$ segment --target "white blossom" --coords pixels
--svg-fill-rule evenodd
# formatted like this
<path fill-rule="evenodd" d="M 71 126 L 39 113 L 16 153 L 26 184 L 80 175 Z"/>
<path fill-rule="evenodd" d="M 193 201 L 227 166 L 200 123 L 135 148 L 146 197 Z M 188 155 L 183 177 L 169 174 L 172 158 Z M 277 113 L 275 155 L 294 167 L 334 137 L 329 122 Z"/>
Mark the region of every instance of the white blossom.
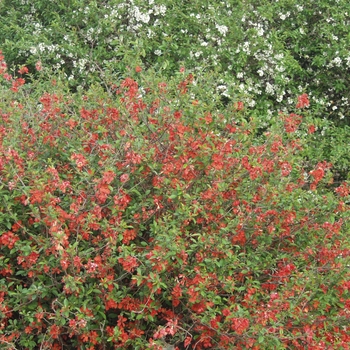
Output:
<path fill-rule="evenodd" d="M 216 28 L 220 33 L 221 34 L 224 36 L 226 36 L 226 34 L 228 31 L 228 27 L 224 25 L 220 25 L 216 24 L 215 26 Z"/>
<path fill-rule="evenodd" d="M 132 12 L 137 22 L 142 22 L 146 24 L 150 21 L 150 17 L 148 13 L 142 13 L 138 7 L 136 6 L 135 5 Z"/>
<path fill-rule="evenodd" d="M 166 12 L 167 8 L 165 5 L 156 5 L 154 8 L 154 14 L 156 15 L 160 15 L 164 16 Z"/>
<path fill-rule="evenodd" d="M 269 94 L 273 94 L 274 92 L 274 86 L 268 82 L 266 84 L 266 92 Z"/>
<path fill-rule="evenodd" d="M 282 20 L 285 20 L 286 19 L 286 15 L 281 13 L 280 15 L 279 15 Z"/>
<path fill-rule="evenodd" d="M 252 99 L 248 101 L 248 104 L 250 107 L 254 107 L 256 105 L 256 101 Z"/>
<path fill-rule="evenodd" d="M 257 32 L 258 36 L 263 36 L 264 34 L 264 29 L 263 28 L 259 28 Z"/>
<path fill-rule="evenodd" d="M 339 67 L 341 65 L 342 61 L 340 57 L 335 57 L 337 58 L 334 58 L 332 62 L 337 66 Z"/>

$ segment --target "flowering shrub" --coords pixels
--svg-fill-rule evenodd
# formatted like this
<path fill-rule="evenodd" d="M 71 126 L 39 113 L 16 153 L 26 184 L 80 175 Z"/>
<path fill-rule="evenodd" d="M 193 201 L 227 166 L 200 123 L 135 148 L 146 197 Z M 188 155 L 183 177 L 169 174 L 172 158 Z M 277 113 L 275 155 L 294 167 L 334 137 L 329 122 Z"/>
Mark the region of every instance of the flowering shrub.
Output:
<path fill-rule="evenodd" d="M 59 1 L 55 2 L 19 0 L 3 0 L 0 5 L 0 37 L 7 60 L 13 64 L 30 64 L 33 68 L 36 62 L 43 62 L 43 67 L 64 70 L 72 86 L 91 84 L 95 81 L 106 80 L 109 71 L 123 76 L 126 64 L 133 66 L 141 62 L 170 75 L 182 64 L 200 72 L 215 70 L 218 74 L 217 89 L 226 97 L 233 98 L 238 90 L 243 94 L 247 104 L 264 115 L 279 109 L 281 104 L 290 108 L 294 103 L 296 96 L 306 92 L 310 92 L 310 107 L 322 117 L 326 111 L 335 121 L 347 123 L 349 98 L 347 93 L 349 86 L 347 77 L 350 65 L 348 28 L 350 11 L 349 1 L 344 0 L 310 1 L 306 4 L 288 0 L 272 1 L 230 1 L 214 2 L 192 1 L 130 1 L 112 0 L 99 2 L 78 0 L 65 2 Z"/>
<path fill-rule="evenodd" d="M 0 133 L 1 224 L 0 285 L 1 311 L 0 342 L 3 349 L 37 349 L 164 349 L 167 343 L 178 349 L 258 349 L 289 348 L 304 349 L 347 348 L 349 341 L 350 289 L 349 280 L 349 186 L 347 182 L 333 186 L 332 164 L 322 161 L 312 166 L 305 158 L 305 150 L 314 131 L 313 121 L 306 111 L 309 97 L 302 95 L 294 100 L 296 111 L 276 113 L 273 123 L 264 130 L 237 94 L 235 104 L 219 110 L 211 89 L 205 90 L 214 78 L 208 74 L 202 77 L 208 84 L 195 84 L 194 76 L 183 68 L 171 78 L 163 79 L 151 70 L 132 69 L 124 79 L 117 80 L 106 90 L 96 84 L 85 91 L 70 92 L 66 81 L 57 77 L 48 81 L 41 79 L 28 84 L 9 75 L 4 60 L 1 66 Z"/>

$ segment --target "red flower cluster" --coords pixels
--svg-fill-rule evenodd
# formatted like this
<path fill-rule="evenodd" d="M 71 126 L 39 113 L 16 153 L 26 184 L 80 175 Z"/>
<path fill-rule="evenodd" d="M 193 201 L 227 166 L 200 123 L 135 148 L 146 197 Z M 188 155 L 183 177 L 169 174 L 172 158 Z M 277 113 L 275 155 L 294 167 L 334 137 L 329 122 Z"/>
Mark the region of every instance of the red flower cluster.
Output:
<path fill-rule="evenodd" d="M 317 186 L 317 185 L 323 178 L 325 174 L 325 170 L 331 168 L 332 164 L 325 162 L 322 162 L 318 163 L 315 169 L 311 171 L 310 170 L 310 174 L 314 179 L 314 180 L 310 186 L 311 191 L 312 190 L 315 190 Z"/>
<path fill-rule="evenodd" d="M 302 117 L 299 115 L 292 113 L 288 115 L 290 116 L 285 116 L 284 118 L 284 122 L 285 130 L 287 133 L 291 133 L 296 131 L 301 123 L 302 121 Z"/>
<path fill-rule="evenodd" d="M 137 266 L 139 266 L 139 263 L 137 258 L 133 256 L 130 256 L 126 258 L 119 258 L 118 261 L 122 266 L 125 271 L 130 272 L 134 271 Z"/>
<path fill-rule="evenodd" d="M 14 92 L 18 92 L 18 88 L 23 85 L 25 84 L 25 80 L 22 78 L 19 78 L 15 79 L 12 83 L 11 91 L 12 90 Z"/>
<path fill-rule="evenodd" d="M 4 59 L 4 55 L 3 57 L 2 52 L 0 49 L 0 73 L 1 75 L 5 73 L 7 70 L 7 65 Z"/>
<path fill-rule="evenodd" d="M 75 153 L 73 153 L 71 157 L 72 160 L 74 160 L 79 170 L 81 170 L 86 166 L 88 165 L 88 162 L 84 155 Z"/>
<path fill-rule="evenodd" d="M 12 249 L 16 243 L 18 240 L 19 242 L 19 238 L 17 235 L 10 231 L 9 231 L 2 233 L 2 235 L 0 237 L 0 246 L 6 246 L 10 249 Z"/>
<path fill-rule="evenodd" d="M 298 97 L 298 102 L 296 106 L 297 109 L 302 108 L 309 107 L 310 104 L 308 96 L 305 92 L 304 94 L 303 94 L 299 96 Z"/>
<path fill-rule="evenodd" d="M 24 66 L 25 67 L 21 67 L 18 71 L 19 74 L 27 74 L 29 72 L 28 68 Z"/>
<path fill-rule="evenodd" d="M 232 318 L 231 323 L 232 321 L 232 325 L 231 327 L 238 335 L 242 335 L 248 328 L 250 324 L 249 319 L 245 318 Z"/>

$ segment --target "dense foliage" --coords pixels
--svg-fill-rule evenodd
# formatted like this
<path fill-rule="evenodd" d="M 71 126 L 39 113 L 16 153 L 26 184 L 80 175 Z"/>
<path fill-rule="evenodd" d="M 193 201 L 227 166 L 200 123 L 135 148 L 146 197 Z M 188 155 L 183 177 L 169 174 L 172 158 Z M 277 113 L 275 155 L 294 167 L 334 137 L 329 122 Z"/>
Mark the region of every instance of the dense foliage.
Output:
<path fill-rule="evenodd" d="M 92 81 L 104 79 L 107 72 L 123 74 L 125 65 L 143 63 L 171 76 L 182 64 L 199 72 L 215 70 L 222 75 L 217 87 L 226 97 L 234 97 L 237 91 L 244 92 L 249 106 L 257 106 L 266 111 L 266 107 L 280 108 L 281 104 L 293 105 L 295 93 L 309 91 L 313 104 L 317 104 L 321 115 L 325 107 L 337 121 L 348 115 L 349 91 L 348 73 L 350 64 L 348 27 L 350 22 L 350 3 L 345 0 L 319 1 L 314 0 L 298 5 L 294 0 L 266 1 L 180 1 L 128 1 L 114 0 L 104 1 L 86 0 L 56 1 L 52 2 L 20 0 L 3 0 L 0 6 L 0 42 L 4 42 L 2 49 L 9 63 L 33 65 L 39 60 L 45 65 L 65 72 L 72 85 L 80 84 L 84 86 Z"/>
<path fill-rule="evenodd" d="M 0 3 L 0 36 L 4 55 L 0 54 L 0 348 L 12 349 L 348 349 L 350 341 L 350 254 L 349 221 L 350 186 L 346 180 L 349 166 L 347 112 L 348 90 L 348 2 L 341 0 L 295 5 L 295 0 L 206 2 L 200 1 L 85 1 L 77 0 L 47 1 L 5 0 Z"/>

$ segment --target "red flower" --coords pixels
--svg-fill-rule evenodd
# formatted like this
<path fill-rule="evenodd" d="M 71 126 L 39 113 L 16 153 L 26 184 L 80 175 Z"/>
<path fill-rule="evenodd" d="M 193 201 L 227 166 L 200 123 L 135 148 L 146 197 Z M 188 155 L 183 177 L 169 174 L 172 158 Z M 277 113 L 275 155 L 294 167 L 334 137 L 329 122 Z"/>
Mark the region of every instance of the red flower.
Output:
<path fill-rule="evenodd" d="M 0 49 L 0 74 L 4 74 L 5 73 L 7 69 L 7 65 L 5 61 L 4 60 L 4 55 L 3 57 L 2 52 Z"/>
<path fill-rule="evenodd" d="M 316 130 L 315 126 L 314 125 L 310 125 L 308 128 L 308 132 L 309 134 L 313 134 Z"/>
<path fill-rule="evenodd" d="M 132 79 L 131 78 L 127 78 L 120 84 L 121 88 L 125 88 L 127 91 L 125 92 L 125 96 L 129 97 L 129 99 L 131 99 L 135 98 L 138 93 L 138 83 Z"/>
<path fill-rule="evenodd" d="M 130 256 L 126 258 L 119 258 L 118 261 L 121 264 L 125 271 L 130 272 L 132 272 L 139 264 L 137 258 L 132 256 Z"/>
<path fill-rule="evenodd" d="M 321 167 L 319 167 L 314 170 L 310 171 L 310 175 L 314 178 L 314 180 L 310 187 L 312 189 L 310 190 L 315 190 L 318 183 L 321 181 L 325 174 L 324 169 Z"/>
<path fill-rule="evenodd" d="M 15 92 L 18 92 L 18 87 L 19 87 L 25 84 L 25 80 L 22 78 L 18 78 L 14 81 L 13 81 L 12 85 L 11 90 Z"/>
<path fill-rule="evenodd" d="M 131 241 L 136 238 L 137 234 L 135 230 L 133 229 L 128 229 L 123 232 L 123 238 L 122 242 L 123 244 L 127 244 Z"/>
<path fill-rule="evenodd" d="M 50 327 L 50 332 L 49 332 L 50 334 L 53 339 L 58 339 L 60 328 L 56 325 L 55 324 Z"/>
<path fill-rule="evenodd" d="M 80 171 L 84 166 L 86 166 L 88 163 L 85 157 L 81 154 L 79 154 L 73 153 L 71 157 L 72 160 L 75 160 L 77 166 Z"/>
<path fill-rule="evenodd" d="M 272 153 L 277 153 L 282 147 L 283 149 L 283 145 L 281 140 L 280 139 L 275 141 L 272 144 L 270 149 Z"/>
<path fill-rule="evenodd" d="M 115 205 L 119 207 L 120 210 L 122 210 L 126 208 L 130 202 L 131 201 L 131 197 L 122 190 L 120 190 L 120 196 L 116 195 L 113 197 L 114 203 Z"/>
<path fill-rule="evenodd" d="M 281 163 L 280 167 L 281 171 L 281 175 L 284 177 L 289 175 L 292 170 L 292 166 L 288 163 L 290 162 L 285 161 Z"/>
<path fill-rule="evenodd" d="M 317 168 L 319 169 L 316 169 L 310 172 L 310 173 L 314 178 L 316 183 L 317 182 L 318 182 L 323 178 L 324 174 L 324 170 L 321 168 Z"/>
<path fill-rule="evenodd" d="M 18 71 L 19 74 L 25 74 L 29 72 L 27 67 L 23 66 L 25 67 L 20 68 Z"/>
<path fill-rule="evenodd" d="M 262 171 L 260 167 L 256 166 L 255 167 L 251 167 L 248 171 L 249 171 L 249 175 L 251 180 L 254 180 L 261 176 L 262 176 Z"/>
<path fill-rule="evenodd" d="M 123 183 L 127 182 L 129 179 L 129 174 L 126 173 L 120 176 L 120 181 Z"/>
<path fill-rule="evenodd" d="M 178 283 L 173 289 L 171 295 L 172 293 L 173 300 L 172 298 L 172 303 L 174 307 L 178 306 L 180 304 L 180 300 L 179 300 L 182 296 L 182 290 L 180 285 Z"/>
<path fill-rule="evenodd" d="M 191 306 L 191 310 L 198 314 L 203 313 L 206 309 L 206 303 L 203 301 L 196 303 Z"/>
<path fill-rule="evenodd" d="M 12 249 L 17 241 L 19 240 L 19 237 L 12 232 L 11 231 L 7 231 L 0 236 L 0 246 L 2 245 L 6 246 L 10 249 Z"/>
<path fill-rule="evenodd" d="M 42 66 L 41 61 L 37 61 L 35 67 L 37 71 L 41 71 L 42 70 Z"/>
<path fill-rule="evenodd" d="M 109 170 L 103 173 L 103 182 L 107 183 L 105 184 L 110 184 L 112 182 L 116 175 L 113 171 Z"/>
<path fill-rule="evenodd" d="M 244 108 L 244 103 L 241 101 L 239 101 L 235 103 L 234 106 L 237 111 L 243 110 Z"/>
<path fill-rule="evenodd" d="M 296 106 L 296 108 L 300 108 L 309 107 L 309 102 L 308 95 L 305 93 L 299 96 L 298 97 L 298 102 Z"/>
<path fill-rule="evenodd" d="M 246 237 L 244 231 L 241 230 L 232 238 L 231 243 L 234 245 L 238 245 L 243 246 L 246 242 Z"/>
<path fill-rule="evenodd" d="M 349 195 L 350 193 L 350 188 L 346 183 L 342 183 L 340 186 L 335 189 L 335 192 L 341 197 L 345 197 Z"/>
<path fill-rule="evenodd" d="M 287 117 L 285 117 L 284 125 L 285 127 L 285 131 L 288 133 L 295 132 L 302 121 L 302 117 L 293 113 L 292 113 Z"/>
<path fill-rule="evenodd" d="M 108 185 L 104 183 L 97 185 L 96 197 L 97 201 L 102 204 L 106 201 L 111 191 L 110 190 Z"/>
<path fill-rule="evenodd" d="M 232 324 L 231 328 L 239 335 L 242 335 L 244 332 L 249 326 L 249 320 L 246 318 L 233 318 L 232 320 Z"/>

